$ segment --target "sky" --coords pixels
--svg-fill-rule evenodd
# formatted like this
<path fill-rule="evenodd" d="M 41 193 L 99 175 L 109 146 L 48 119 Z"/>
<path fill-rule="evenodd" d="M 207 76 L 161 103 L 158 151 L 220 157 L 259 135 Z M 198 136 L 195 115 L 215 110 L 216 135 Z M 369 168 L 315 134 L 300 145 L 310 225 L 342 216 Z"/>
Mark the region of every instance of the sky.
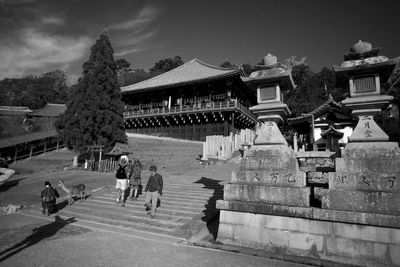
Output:
<path fill-rule="evenodd" d="M 381 54 L 391 58 L 400 56 L 400 0 L 215 0 L 71 0 L 65 1 L 43 0 L 0 0 L 0 79 L 9 78 L 19 78 L 28 75 L 38 75 L 58 69 L 66 73 L 70 83 L 74 83 L 81 75 L 83 63 L 88 60 L 90 48 L 105 29 L 109 34 L 114 51 L 115 59 L 123 58 L 130 62 L 132 69 L 150 69 L 158 60 L 179 56 L 186 62 L 196 58 L 210 64 L 218 66 L 226 60 L 234 64 L 258 64 L 264 56 L 270 53 L 278 57 L 278 62 L 294 56 L 299 60 L 306 56 L 306 63 L 316 72 L 323 68 L 341 64 L 345 53 L 349 52 L 350 47 L 360 40 L 370 42 L 373 46 L 382 48 Z"/>

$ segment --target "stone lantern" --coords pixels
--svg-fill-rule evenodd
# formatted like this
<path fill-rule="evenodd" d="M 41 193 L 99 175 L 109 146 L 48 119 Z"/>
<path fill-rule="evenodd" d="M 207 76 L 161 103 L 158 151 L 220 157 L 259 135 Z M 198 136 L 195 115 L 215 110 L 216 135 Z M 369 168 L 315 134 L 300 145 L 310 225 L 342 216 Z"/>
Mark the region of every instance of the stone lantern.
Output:
<path fill-rule="evenodd" d="M 345 61 L 339 66 L 333 66 L 337 81 L 348 82 L 350 92 L 349 96 L 341 103 L 351 109 L 353 115 L 359 118 L 357 125 L 349 139 L 350 141 L 345 147 L 340 158 L 335 158 L 335 175 L 329 178 L 329 188 L 322 198 L 322 208 L 327 209 L 348 211 L 354 214 L 361 213 L 367 213 L 372 218 L 377 219 L 382 213 L 386 216 L 394 216 L 397 225 L 400 225 L 400 187 L 398 181 L 400 177 L 400 150 L 397 143 L 388 141 L 389 137 L 375 122 L 373 116 L 380 113 L 383 108 L 392 100 L 392 96 L 382 95 L 380 87 L 390 76 L 396 64 L 394 60 L 378 55 L 380 48 L 374 48 L 368 43 L 360 41 L 352 47 L 351 52 L 345 55 Z M 379 225 L 386 226 L 390 225 L 390 220 L 385 218 Z"/>
<path fill-rule="evenodd" d="M 349 96 L 341 103 L 352 111 L 352 115 L 358 118 L 358 123 L 349 139 L 350 142 L 371 142 L 388 141 L 389 137 L 375 122 L 373 116 L 381 113 L 384 108 L 394 97 L 381 94 L 381 84 L 387 81 L 396 64 L 393 60 L 389 60 L 386 56 L 379 56 L 380 48 L 373 48 L 370 43 L 360 41 L 351 47 L 350 52 L 345 55 L 345 61 L 339 66 L 332 66 L 340 86 L 347 82 L 349 87 Z"/>
<path fill-rule="evenodd" d="M 287 145 L 286 141 L 279 129 L 277 124 L 286 118 L 290 113 L 287 105 L 283 103 L 283 91 L 294 89 L 295 87 L 291 74 L 291 70 L 284 69 L 274 56 L 269 54 L 263 58 L 263 65 L 258 65 L 258 69 L 250 74 L 248 82 L 257 92 L 257 105 L 250 108 L 250 109 L 258 118 L 261 122 L 258 126 L 256 132 L 257 137 L 254 141 L 254 145 L 272 145 L 276 144 Z"/>

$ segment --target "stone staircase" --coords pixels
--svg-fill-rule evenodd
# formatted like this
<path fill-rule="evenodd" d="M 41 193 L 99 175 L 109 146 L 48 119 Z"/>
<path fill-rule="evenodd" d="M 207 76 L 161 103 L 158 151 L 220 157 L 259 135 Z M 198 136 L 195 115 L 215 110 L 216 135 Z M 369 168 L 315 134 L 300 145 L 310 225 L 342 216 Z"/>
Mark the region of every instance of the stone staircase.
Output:
<path fill-rule="evenodd" d="M 168 238 L 176 241 L 188 239 L 206 226 L 207 222 L 217 214 L 215 207 L 216 200 L 223 198 L 223 185 L 221 181 L 203 177 L 201 178 L 197 175 L 178 175 L 176 176 L 164 177 L 164 186 L 163 195 L 161 198 L 161 207 L 157 208 L 156 219 L 151 219 L 145 210 L 144 205 L 145 195 L 139 195 L 138 199 L 133 201 L 127 200 L 125 207 L 116 204 L 116 189 L 110 185 L 100 190 L 91 193 L 84 202 L 76 201 L 72 206 L 67 206 L 66 199 L 59 199 L 57 204 L 60 208 L 58 212 L 48 217 L 41 214 L 40 205 L 26 209 L 21 212 L 25 215 L 46 218 L 53 220 L 56 215 L 66 218 L 74 217 L 77 221 L 77 225 L 94 229 L 100 229 L 115 232 L 129 233 L 136 235 L 142 235 L 146 234 L 157 235 L 157 239 Z"/>

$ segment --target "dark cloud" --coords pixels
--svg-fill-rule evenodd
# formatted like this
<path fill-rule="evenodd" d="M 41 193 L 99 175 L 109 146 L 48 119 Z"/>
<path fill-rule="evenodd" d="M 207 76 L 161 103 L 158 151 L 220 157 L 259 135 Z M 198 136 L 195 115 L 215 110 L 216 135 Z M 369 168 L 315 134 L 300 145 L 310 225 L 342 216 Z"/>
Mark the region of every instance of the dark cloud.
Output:
<path fill-rule="evenodd" d="M 66 71 L 73 79 L 77 78 L 81 70 L 77 66 L 81 65 L 88 56 L 91 45 L 104 29 L 110 29 L 115 44 L 114 49 L 117 53 L 126 54 L 144 50 L 150 46 L 148 40 L 152 37 L 154 32 L 147 26 L 157 17 L 158 9 L 148 6 L 145 1 L 139 1 L 134 4 L 129 1 L 27 1 L 9 1 L 1 0 L 0 5 L 0 28 L 2 35 L 0 42 L 0 78 L 11 77 L 20 77 L 29 74 L 38 75 L 57 68 Z M 135 32 L 135 38 L 131 34 Z"/>

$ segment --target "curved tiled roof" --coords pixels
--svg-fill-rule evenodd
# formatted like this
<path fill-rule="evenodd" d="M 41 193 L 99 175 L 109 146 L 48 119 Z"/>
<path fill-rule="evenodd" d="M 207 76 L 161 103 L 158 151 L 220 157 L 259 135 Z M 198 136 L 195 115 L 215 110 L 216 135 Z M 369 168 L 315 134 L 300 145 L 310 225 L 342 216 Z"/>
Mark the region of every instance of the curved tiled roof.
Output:
<path fill-rule="evenodd" d="M 31 112 L 27 114 L 28 116 L 47 117 L 56 117 L 58 116 L 66 110 L 66 105 L 64 104 L 47 104 L 46 106 L 42 108 Z"/>
<path fill-rule="evenodd" d="M 310 115 L 318 116 L 323 113 L 325 112 L 325 110 L 329 109 L 329 107 L 333 106 L 339 109 L 343 108 L 341 107 L 343 106 L 339 103 L 333 100 L 333 99 L 330 95 L 328 99 L 324 104 L 323 104 L 314 110 L 309 113 L 301 115 L 297 117 L 293 118 L 289 118 L 287 119 L 289 123 L 289 124 L 294 123 L 300 122 L 306 119 L 309 119 Z"/>
<path fill-rule="evenodd" d="M 17 136 L 6 138 L 1 138 L 0 141 L 0 148 L 4 148 L 20 144 L 26 143 L 51 137 L 57 137 L 57 133 L 55 129 L 47 131 L 33 132 L 28 134 Z"/>
<path fill-rule="evenodd" d="M 120 88 L 123 94 L 125 93 L 150 89 L 159 89 L 174 86 L 180 86 L 195 83 L 202 82 L 235 75 L 240 75 L 239 70 L 235 68 L 223 68 L 214 66 L 203 62 L 196 58 L 176 68 L 164 73 L 144 81 Z"/>
<path fill-rule="evenodd" d="M 6 116 L 16 116 L 25 115 L 30 112 L 33 112 L 28 107 L 16 106 L 0 106 L 0 117 L 1 115 Z"/>

